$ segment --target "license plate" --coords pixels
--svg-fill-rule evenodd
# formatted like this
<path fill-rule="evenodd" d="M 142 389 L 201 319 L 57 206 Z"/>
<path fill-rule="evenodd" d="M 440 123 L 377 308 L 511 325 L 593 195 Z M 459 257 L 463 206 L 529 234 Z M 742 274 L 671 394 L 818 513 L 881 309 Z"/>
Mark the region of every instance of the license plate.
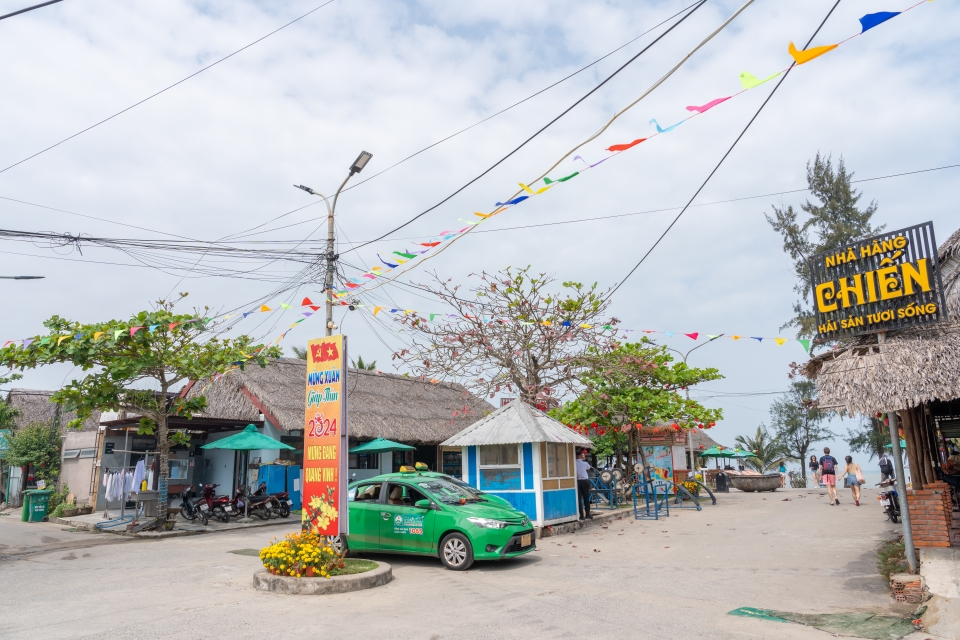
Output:
<path fill-rule="evenodd" d="M 208 511 L 209 509 L 208 505 L 206 504 L 202 504 L 201 503 L 200 508 L 202 511 Z"/>
<path fill-rule="evenodd" d="M 286 503 L 287 504 L 292 506 L 293 505 L 293 501 L 291 500 L 287 500 Z"/>
<path fill-rule="evenodd" d="M 881 505 L 886 506 L 890 505 L 890 501 L 885 499 L 881 499 Z"/>
<path fill-rule="evenodd" d="M 530 546 L 531 542 L 531 534 L 526 534 L 521 536 L 521 547 L 525 547 Z"/>

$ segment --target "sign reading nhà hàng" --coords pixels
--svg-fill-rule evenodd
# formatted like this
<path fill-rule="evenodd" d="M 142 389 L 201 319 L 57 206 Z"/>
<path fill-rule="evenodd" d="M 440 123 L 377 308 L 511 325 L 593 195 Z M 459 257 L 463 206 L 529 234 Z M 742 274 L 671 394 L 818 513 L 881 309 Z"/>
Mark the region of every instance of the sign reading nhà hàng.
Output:
<path fill-rule="evenodd" d="M 946 316 L 937 256 L 937 250 L 932 221 L 865 239 L 810 258 L 810 267 L 817 329 L 820 339 L 831 340 L 842 337 L 883 331 L 939 321 Z"/>

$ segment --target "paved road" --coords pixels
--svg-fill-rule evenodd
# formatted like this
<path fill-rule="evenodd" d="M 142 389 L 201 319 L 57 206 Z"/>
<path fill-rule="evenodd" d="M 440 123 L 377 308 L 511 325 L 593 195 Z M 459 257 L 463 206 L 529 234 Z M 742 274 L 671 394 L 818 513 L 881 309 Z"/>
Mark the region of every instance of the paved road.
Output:
<path fill-rule="evenodd" d="M 727 611 L 743 606 L 811 613 L 859 611 L 900 612 L 875 569 L 874 547 L 895 536 L 898 528 L 886 522 L 870 490 L 859 509 L 844 498 L 841 507 L 829 507 L 817 491 L 781 491 L 771 494 L 728 494 L 702 512 L 682 511 L 658 522 L 613 521 L 609 526 L 539 541 L 539 551 L 506 563 L 479 563 L 466 573 L 449 572 L 433 559 L 381 556 L 395 566 L 395 582 L 375 590 L 323 597 L 273 595 L 253 590 L 250 577 L 260 566 L 257 558 L 228 552 L 265 546 L 283 527 L 144 542 L 103 544 L 78 551 L 34 553 L 0 561 L 0 637 L 89 638 L 304 638 L 448 639 L 471 638 L 744 638 L 824 639 L 833 636 L 807 627 L 728 616 Z M 0 517 L 0 539 L 6 540 L 9 525 Z M 63 532 L 50 538 L 77 535 Z"/>

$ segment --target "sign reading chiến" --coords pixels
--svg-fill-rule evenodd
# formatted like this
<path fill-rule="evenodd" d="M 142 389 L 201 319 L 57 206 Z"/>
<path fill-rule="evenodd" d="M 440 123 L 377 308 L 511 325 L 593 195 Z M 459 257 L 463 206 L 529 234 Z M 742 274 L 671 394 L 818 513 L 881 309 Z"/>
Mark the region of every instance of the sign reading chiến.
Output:
<path fill-rule="evenodd" d="M 347 475 L 347 456 L 343 455 L 347 448 L 347 406 L 345 393 L 347 372 L 346 361 L 346 338 L 339 335 L 309 341 L 307 345 L 307 373 L 305 407 L 302 505 L 302 527 L 306 531 L 328 536 L 334 536 L 348 533 L 347 501 L 341 497 L 346 495 Z"/>
<path fill-rule="evenodd" d="M 868 238 L 810 258 L 810 268 L 815 307 L 815 316 L 818 334 L 821 339 L 831 340 L 846 336 L 873 333 L 936 322 L 946 317 L 933 224 L 929 222 Z"/>

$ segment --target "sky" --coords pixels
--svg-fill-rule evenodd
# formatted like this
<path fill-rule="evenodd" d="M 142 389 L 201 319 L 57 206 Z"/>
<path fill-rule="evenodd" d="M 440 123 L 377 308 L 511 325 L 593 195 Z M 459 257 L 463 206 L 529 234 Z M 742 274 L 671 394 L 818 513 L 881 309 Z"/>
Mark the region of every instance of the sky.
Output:
<path fill-rule="evenodd" d="M 294 183 L 332 194 L 361 149 L 374 157 L 352 186 L 427 146 L 530 96 L 623 45 L 688 5 L 687 1 L 488 2 L 478 3 L 337 0 L 166 92 L 14 168 L 2 170 L 138 102 L 323 4 L 323 0 L 283 2 L 69 0 L 0 22 L 0 85 L 0 199 L 1 228 L 107 238 L 217 241 L 257 227 L 244 239 L 315 251 L 326 231 L 324 206 Z M 613 298 L 611 310 L 625 328 L 675 332 L 654 339 L 684 352 L 713 334 L 778 337 L 795 301 L 790 259 L 763 216 L 774 206 L 801 205 L 805 193 L 753 197 L 806 188 L 805 165 L 818 153 L 842 156 L 857 180 L 958 164 L 960 82 L 953 54 L 960 42 L 960 7 L 940 2 L 923 4 L 791 72 L 690 208 Z M 530 265 L 557 278 L 613 287 L 625 277 L 714 168 L 774 87 L 771 81 L 498 216 L 391 285 L 362 300 L 425 312 L 446 312 L 442 303 L 407 285 L 429 282 L 429 272 L 464 283 L 476 271 Z M 738 8 L 741 2 L 712 0 L 528 145 L 460 193 L 384 241 L 345 253 L 354 244 L 378 237 L 444 199 L 520 144 L 650 43 L 665 27 L 636 40 L 576 76 L 342 194 L 337 209 L 339 250 L 348 264 L 364 268 L 377 264 L 377 253 L 401 250 L 507 198 L 641 94 Z M 0 328 L 4 340 L 34 336 L 54 313 L 83 322 L 126 317 L 182 290 L 190 294 L 181 307 L 208 306 L 216 313 L 323 297 L 316 282 L 271 296 L 305 265 L 292 261 L 254 262 L 207 256 L 193 270 L 174 269 L 169 254 L 132 255 L 110 248 L 1 240 L 0 275 L 42 275 L 44 280 L 0 280 L 5 305 Z M 655 134 L 651 117 L 666 127 L 689 114 L 685 108 L 738 92 L 741 71 L 764 77 L 789 65 L 788 42 L 805 43 L 834 3 L 823 0 L 756 0 L 732 24 L 691 57 L 674 75 L 580 152 L 593 163 L 607 146 Z M 725 417 L 710 434 L 724 445 L 768 420 L 769 404 L 788 384 L 789 364 L 807 357 L 799 343 L 722 338 L 690 355 L 690 365 L 718 368 L 725 377 L 693 391 L 706 405 L 723 408 Z M 941 241 L 960 225 L 952 195 L 960 167 L 861 183 L 864 203 L 877 200 L 876 222 L 892 230 L 931 220 Z M 389 356 L 408 339 L 391 324 L 358 311 L 337 311 L 352 353 L 394 372 Z M 910 0 L 845 0 L 834 10 L 812 45 L 832 44 L 859 32 L 862 14 L 905 9 Z M 271 341 L 299 316 L 295 311 L 250 316 L 231 329 Z M 54 389 L 80 372 L 60 365 L 27 373 L 17 386 Z M 288 349 L 323 334 L 321 313 L 298 325 L 281 343 Z M 23 7 L 26 0 L 0 0 L 0 15 Z M 583 166 L 567 159 L 551 175 L 567 175 Z M 833 420 L 832 427 L 842 435 L 853 422 Z M 568 224 L 551 223 L 604 216 L 618 217 Z M 172 256 L 191 268 L 197 256 Z M 849 448 L 834 439 L 835 454 Z M 700 332 L 697 343 L 682 334 Z"/>

